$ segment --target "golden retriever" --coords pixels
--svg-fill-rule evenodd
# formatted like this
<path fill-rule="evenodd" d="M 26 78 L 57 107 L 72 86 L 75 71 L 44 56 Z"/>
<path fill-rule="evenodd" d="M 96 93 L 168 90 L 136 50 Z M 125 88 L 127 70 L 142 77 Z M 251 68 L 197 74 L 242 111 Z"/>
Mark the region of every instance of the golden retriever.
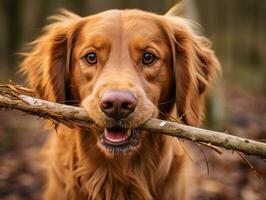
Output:
<path fill-rule="evenodd" d="M 196 34 L 193 30 L 190 22 L 182 17 L 166 15 L 160 15 L 138 10 L 111 10 L 85 17 L 81 17 L 66 11 L 52 18 L 53 22 L 45 28 L 43 34 L 31 44 L 31 48 L 26 54 L 20 70 L 26 74 L 29 85 L 35 90 L 39 97 L 51 101 L 80 106 L 86 109 L 90 117 L 95 122 L 87 131 L 79 127 L 70 128 L 61 124 L 57 128 L 57 134 L 52 134 L 45 148 L 47 159 L 47 182 L 44 194 L 44 200 L 72 200 L 76 199 L 85 200 L 144 200 L 157 199 L 166 200 L 175 199 L 184 200 L 188 198 L 187 176 L 186 157 L 184 151 L 176 138 L 145 132 L 137 128 L 150 118 L 166 119 L 170 115 L 175 118 L 181 123 L 193 126 L 200 126 L 204 111 L 204 102 L 209 84 L 219 69 L 219 63 L 210 46 L 210 42 L 205 38 Z"/>

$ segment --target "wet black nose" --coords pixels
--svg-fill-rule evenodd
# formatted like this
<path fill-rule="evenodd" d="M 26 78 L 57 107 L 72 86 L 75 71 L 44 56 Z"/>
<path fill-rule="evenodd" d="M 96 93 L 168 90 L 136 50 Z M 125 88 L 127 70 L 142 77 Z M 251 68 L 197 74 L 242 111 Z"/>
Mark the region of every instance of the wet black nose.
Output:
<path fill-rule="evenodd" d="M 100 105 L 101 110 L 109 117 L 113 118 L 117 120 L 124 118 L 126 118 L 130 113 L 134 112 L 137 103 L 136 98 L 131 92 L 127 91 L 112 90 L 108 90 L 103 93 L 103 94 L 101 98 Z"/>

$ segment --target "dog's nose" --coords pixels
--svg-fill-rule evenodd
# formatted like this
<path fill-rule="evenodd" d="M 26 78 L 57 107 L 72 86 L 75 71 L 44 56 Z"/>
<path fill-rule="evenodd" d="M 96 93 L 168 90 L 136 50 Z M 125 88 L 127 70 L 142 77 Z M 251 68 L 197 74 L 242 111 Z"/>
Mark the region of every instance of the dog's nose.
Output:
<path fill-rule="evenodd" d="M 100 103 L 100 107 L 103 112 L 109 117 L 113 118 L 117 120 L 124 118 L 125 118 L 131 113 L 135 110 L 137 102 L 136 98 L 131 92 L 127 91 L 111 90 L 106 90 L 102 95 Z"/>

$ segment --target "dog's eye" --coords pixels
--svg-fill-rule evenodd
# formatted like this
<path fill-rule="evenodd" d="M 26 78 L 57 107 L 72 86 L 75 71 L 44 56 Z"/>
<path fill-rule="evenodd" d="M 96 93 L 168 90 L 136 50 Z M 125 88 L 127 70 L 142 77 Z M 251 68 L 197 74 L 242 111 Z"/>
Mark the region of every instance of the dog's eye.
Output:
<path fill-rule="evenodd" d="M 155 62 L 157 58 L 153 53 L 149 52 L 144 52 L 142 59 L 142 63 L 146 65 L 149 65 Z"/>
<path fill-rule="evenodd" d="M 98 62 L 97 58 L 97 54 L 95 52 L 91 52 L 87 54 L 84 56 L 84 59 L 87 63 L 93 65 L 91 64 L 96 64 Z"/>

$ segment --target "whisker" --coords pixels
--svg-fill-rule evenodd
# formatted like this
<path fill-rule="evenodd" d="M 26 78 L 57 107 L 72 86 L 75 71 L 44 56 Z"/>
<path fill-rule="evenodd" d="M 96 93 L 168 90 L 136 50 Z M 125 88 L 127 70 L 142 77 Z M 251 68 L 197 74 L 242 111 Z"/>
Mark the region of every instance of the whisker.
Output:
<path fill-rule="evenodd" d="M 180 116 L 178 120 L 181 120 L 182 121 L 184 116 L 190 112 L 191 111 L 186 111 L 188 112 L 185 112 Z"/>
<path fill-rule="evenodd" d="M 164 102 L 159 103 L 158 105 L 164 105 L 172 102 L 176 100 L 176 98 L 173 98 L 169 100 Z"/>
<path fill-rule="evenodd" d="M 165 113 L 158 109 L 159 113 L 163 115 L 166 119 L 170 119 L 169 118 L 168 114 Z"/>
<path fill-rule="evenodd" d="M 178 122 L 176 123 L 180 122 L 179 119 L 177 119 L 174 117 L 170 115 L 159 110 L 160 113 L 165 117 L 167 117 L 165 118 L 171 121 Z"/>

